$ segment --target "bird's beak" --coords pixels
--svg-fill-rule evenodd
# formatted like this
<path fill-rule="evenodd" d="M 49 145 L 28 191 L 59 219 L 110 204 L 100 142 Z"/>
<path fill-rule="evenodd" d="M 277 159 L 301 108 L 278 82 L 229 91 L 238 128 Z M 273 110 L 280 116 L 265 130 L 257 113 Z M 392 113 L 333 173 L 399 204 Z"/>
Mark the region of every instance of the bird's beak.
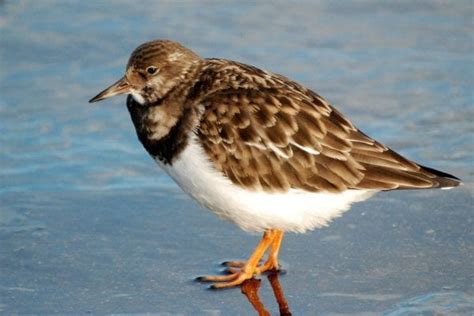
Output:
<path fill-rule="evenodd" d="M 125 77 L 122 77 L 122 78 L 107 88 L 91 99 L 88 101 L 91 103 L 100 101 L 111 97 L 117 95 L 124 94 L 129 92 L 131 87 L 129 83 L 127 81 Z"/>

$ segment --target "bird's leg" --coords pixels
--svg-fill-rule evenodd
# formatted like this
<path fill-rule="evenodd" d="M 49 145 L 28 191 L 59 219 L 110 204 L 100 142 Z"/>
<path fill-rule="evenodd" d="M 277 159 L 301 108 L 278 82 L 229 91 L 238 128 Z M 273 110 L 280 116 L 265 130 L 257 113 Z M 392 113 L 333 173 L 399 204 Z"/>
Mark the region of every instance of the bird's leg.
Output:
<path fill-rule="evenodd" d="M 284 237 L 284 232 L 276 229 L 272 229 L 273 235 L 273 239 L 271 243 L 271 246 L 268 258 L 264 264 L 258 265 L 256 270 L 256 274 L 260 274 L 267 271 L 271 270 L 275 270 L 275 271 L 279 270 L 278 257 L 279 251 L 283 237 Z M 227 271 L 231 273 L 238 271 L 238 268 L 242 268 L 246 262 L 244 261 L 227 261 L 222 264 L 228 267 Z"/>
<path fill-rule="evenodd" d="M 199 281 L 210 282 L 220 282 L 212 285 L 213 288 L 220 288 L 231 287 L 239 285 L 248 279 L 252 278 L 256 272 L 257 266 L 260 260 L 269 246 L 273 243 L 275 232 L 272 230 L 270 230 L 265 232 L 260 242 L 252 254 L 247 261 L 240 270 L 234 272 L 228 275 L 218 276 L 205 276 L 198 278 Z"/>
<path fill-rule="evenodd" d="M 281 244 L 284 236 L 284 232 L 280 230 L 273 230 L 274 234 L 273 240 L 271 246 L 270 253 L 269 253 L 267 261 L 263 264 L 257 267 L 256 272 L 258 274 L 271 270 L 275 270 L 275 271 L 279 270 L 278 256 Z"/>

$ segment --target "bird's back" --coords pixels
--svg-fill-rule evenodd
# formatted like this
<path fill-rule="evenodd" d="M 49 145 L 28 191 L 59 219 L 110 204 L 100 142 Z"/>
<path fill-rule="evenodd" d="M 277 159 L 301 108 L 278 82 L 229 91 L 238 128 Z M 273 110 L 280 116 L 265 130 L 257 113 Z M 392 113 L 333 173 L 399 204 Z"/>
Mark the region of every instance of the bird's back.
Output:
<path fill-rule="evenodd" d="M 215 167 L 235 184 L 251 190 L 276 191 L 284 192 L 294 188 L 315 192 L 339 192 L 350 189 L 386 190 L 453 187 L 460 183 L 456 177 L 412 162 L 363 133 L 321 96 L 282 76 L 263 71 L 254 67 L 226 60 L 208 59 L 195 86 L 194 99 L 205 108 L 197 130 L 200 142 Z"/>

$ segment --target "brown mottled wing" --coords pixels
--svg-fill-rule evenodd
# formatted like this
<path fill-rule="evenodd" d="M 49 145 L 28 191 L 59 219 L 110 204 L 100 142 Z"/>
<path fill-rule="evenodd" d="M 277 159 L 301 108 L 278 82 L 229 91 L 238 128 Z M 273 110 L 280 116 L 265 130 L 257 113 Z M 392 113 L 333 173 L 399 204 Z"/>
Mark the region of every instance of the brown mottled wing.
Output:
<path fill-rule="evenodd" d="M 401 188 L 425 188 L 442 186 L 444 181 L 455 181 L 440 177 L 430 169 L 426 169 L 404 158 L 366 135 L 353 126 L 346 118 L 317 94 L 281 76 L 268 73 L 246 65 L 223 60 L 209 60 L 200 83 L 202 87 L 206 87 L 199 101 L 205 108 L 197 133 L 206 152 L 217 169 L 221 171 L 234 183 L 250 189 L 270 191 L 286 191 L 291 188 L 312 191 L 324 191 L 337 192 L 349 189 L 366 189 L 387 190 Z"/>

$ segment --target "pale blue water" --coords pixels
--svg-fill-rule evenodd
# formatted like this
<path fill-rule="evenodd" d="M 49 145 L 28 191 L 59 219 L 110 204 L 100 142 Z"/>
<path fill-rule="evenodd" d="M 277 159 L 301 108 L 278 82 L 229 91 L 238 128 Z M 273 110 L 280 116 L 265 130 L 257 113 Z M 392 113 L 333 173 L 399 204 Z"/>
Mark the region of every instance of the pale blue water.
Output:
<path fill-rule="evenodd" d="M 293 315 L 470 315 L 474 313 L 474 212 L 473 208 L 474 160 L 474 118 L 473 1 L 446 2 L 418 1 L 384 2 L 374 1 L 242 3 L 238 2 L 0 1 L 0 310 L 4 313 L 136 313 L 221 315 L 254 313 L 252 307 L 238 289 L 206 292 L 206 286 L 191 281 L 196 276 L 215 273 L 221 261 L 246 257 L 260 237 L 249 235 L 200 208 L 180 191 L 154 164 L 138 143 L 122 98 L 90 106 L 86 101 L 121 76 L 130 52 L 143 41 L 164 37 L 182 42 L 203 56 L 235 59 L 283 74 L 318 91 L 352 119 L 361 129 L 418 162 L 461 176 L 465 186 L 448 191 L 387 192 L 356 206 L 328 228 L 303 235 L 287 235 L 280 258 L 287 272 L 279 278 Z M 261 299 L 271 313 L 279 312 L 266 278 L 262 278 Z"/>

